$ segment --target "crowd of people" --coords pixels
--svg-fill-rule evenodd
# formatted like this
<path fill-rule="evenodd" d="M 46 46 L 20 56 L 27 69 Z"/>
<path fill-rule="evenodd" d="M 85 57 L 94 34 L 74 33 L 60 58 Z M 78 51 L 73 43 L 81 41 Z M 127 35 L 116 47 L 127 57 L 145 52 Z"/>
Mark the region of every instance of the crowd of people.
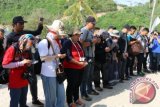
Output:
<path fill-rule="evenodd" d="M 8 35 L 4 36 L 5 32 L 4 29 L 0 29 L 0 55 L 1 69 L 9 69 L 9 80 L 8 85 L 10 92 L 10 107 L 18 107 L 19 104 L 22 107 L 28 107 L 26 103 L 27 99 L 28 85 L 30 85 L 30 87 L 32 98 L 32 103 L 38 105 L 49 107 L 65 107 L 66 101 L 68 106 L 69 107 L 75 107 L 80 106 L 84 107 L 85 103 L 81 99 L 88 101 L 92 101 L 92 97 L 90 95 L 98 95 L 104 89 L 114 89 L 114 85 L 118 83 L 126 83 L 123 81 L 130 80 L 134 76 L 145 76 L 146 73 L 157 73 L 160 69 L 160 33 L 156 31 L 150 32 L 149 33 L 149 29 L 142 26 L 138 27 L 138 28 L 133 25 L 129 25 L 127 24 L 122 27 L 122 30 L 117 30 L 115 26 L 110 26 L 106 29 L 101 29 L 96 26 L 96 19 L 91 16 L 87 17 L 85 26 L 80 29 L 75 27 L 67 33 L 64 30 L 64 23 L 59 20 L 54 20 L 52 25 L 47 25 L 48 32 L 45 38 L 40 38 L 41 33 L 43 29 L 43 22 L 42 20 L 39 22 L 37 30 L 34 31 L 24 30 L 24 23 L 27 23 L 22 16 L 17 16 L 13 18 L 13 22 L 12 24 L 13 28 L 12 32 Z M 40 71 L 40 74 L 42 81 L 45 98 L 45 105 L 38 99 L 37 92 L 38 89 L 37 84 L 37 80 L 36 73 Z M 67 82 L 67 87 L 65 92 L 65 90 L 63 82 L 59 82 L 57 78 L 57 69 L 61 65 L 64 71 Z M 39 56 L 39 60 L 35 57 Z M 37 60 L 40 62 L 36 62 Z M 38 67 L 37 63 L 39 63 Z"/>

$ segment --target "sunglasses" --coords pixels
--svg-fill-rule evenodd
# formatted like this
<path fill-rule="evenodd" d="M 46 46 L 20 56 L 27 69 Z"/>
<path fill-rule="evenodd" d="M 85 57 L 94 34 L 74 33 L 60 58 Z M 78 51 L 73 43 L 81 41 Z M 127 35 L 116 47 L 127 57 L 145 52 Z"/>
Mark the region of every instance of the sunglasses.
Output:
<path fill-rule="evenodd" d="M 112 37 L 112 39 L 119 39 L 116 37 Z"/>

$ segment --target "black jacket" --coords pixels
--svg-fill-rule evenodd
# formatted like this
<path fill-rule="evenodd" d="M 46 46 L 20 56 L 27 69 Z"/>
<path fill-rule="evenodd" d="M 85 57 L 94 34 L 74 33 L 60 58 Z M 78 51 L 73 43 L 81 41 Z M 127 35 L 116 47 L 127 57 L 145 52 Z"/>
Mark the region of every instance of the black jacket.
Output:
<path fill-rule="evenodd" d="M 39 24 L 37 30 L 34 31 L 24 30 L 18 33 L 12 32 L 8 35 L 6 37 L 6 41 L 5 39 L 6 44 L 5 48 L 7 48 L 11 45 L 16 42 L 18 42 L 19 39 L 21 35 L 26 34 L 31 34 L 35 36 L 40 35 L 43 29 L 43 25 L 41 24 Z"/>
<path fill-rule="evenodd" d="M 128 51 L 128 47 L 127 34 L 123 33 L 122 34 L 121 32 L 120 37 L 118 41 L 119 49 L 119 54 L 123 54 L 125 51 L 125 50 L 126 44 L 127 46 L 127 48 L 126 53 Z M 126 43 L 127 40 L 127 44 Z"/>

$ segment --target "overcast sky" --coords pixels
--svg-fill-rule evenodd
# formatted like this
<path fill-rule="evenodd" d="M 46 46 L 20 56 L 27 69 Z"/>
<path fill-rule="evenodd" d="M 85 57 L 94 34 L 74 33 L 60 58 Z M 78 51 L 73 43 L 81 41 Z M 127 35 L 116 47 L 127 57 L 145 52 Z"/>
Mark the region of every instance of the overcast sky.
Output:
<path fill-rule="evenodd" d="M 138 4 L 139 3 L 145 4 L 145 3 L 150 1 L 148 0 L 114 0 L 116 3 L 121 4 L 122 4 L 130 6 L 134 6 Z"/>

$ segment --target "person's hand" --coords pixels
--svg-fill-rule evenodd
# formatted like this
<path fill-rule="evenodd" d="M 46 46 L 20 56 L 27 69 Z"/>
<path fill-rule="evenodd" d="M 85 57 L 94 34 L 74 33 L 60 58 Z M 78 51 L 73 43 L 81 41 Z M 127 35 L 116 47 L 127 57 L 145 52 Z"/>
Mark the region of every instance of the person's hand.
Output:
<path fill-rule="evenodd" d="M 79 62 L 79 65 L 83 67 L 87 66 L 89 64 L 85 61 L 83 62 Z"/>
<path fill-rule="evenodd" d="M 90 42 L 84 42 L 84 47 L 88 47 L 92 44 Z"/>
<path fill-rule="evenodd" d="M 128 57 L 128 53 L 126 53 L 124 54 L 126 58 Z"/>
<path fill-rule="evenodd" d="M 92 41 L 95 45 L 98 41 L 98 39 L 97 38 L 93 38 Z"/>
<path fill-rule="evenodd" d="M 124 60 L 125 59 L 127 59 L 128 55 L 128 53 L 123 53 Z"/>
<path fill-rule="evenodd" d="M 66 54 L 58 54 L 57 57 L 62 59 L 66 57 Z"/>
<path fill-rule="evenodd" d="M 30 65 L 32 61 L 27 59 L 25 59 L 21 62 L 24 64 Z"/>
<path fill-rule="evenodd" d="M 106 47 L 105 50 L 105 52 L 108 52 L 112 50 L 108 47 Z"/>

